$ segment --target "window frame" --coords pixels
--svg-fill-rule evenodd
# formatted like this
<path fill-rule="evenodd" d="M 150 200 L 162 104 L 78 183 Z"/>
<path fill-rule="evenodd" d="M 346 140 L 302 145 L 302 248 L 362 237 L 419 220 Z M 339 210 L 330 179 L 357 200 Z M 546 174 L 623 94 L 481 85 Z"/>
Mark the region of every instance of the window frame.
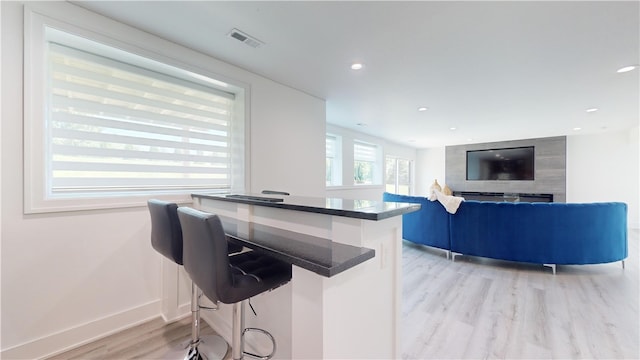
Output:
<path fill-rule="evenodd" d="M 184 53 L 193 51 L 155 37 L 151 39 L 156 47 L 159 42 L 174 51 L 167 50 L 163 55 L 153 50 L 154 45 L 146 47 L 149 35 L 94 13 L 89 13 L 92 19 L 83 18 L 80 22 L 85 24 L 76 24 L 73 14 L 49 14 L 36 7 L 25 6 L 24 19 L 24 185 L 23 193 L 24 201 L 23 210 L 24 214 L 128 207 L 145 205 L 148 198 L 153 197 L 181 203 L 192 202 L 190 190 L 144 191 L 124 195 L 92 196 L 77 198 L 48 198 L 45 145 L 46 105 L 48 95 L 42 83 L 46 80 L 47 42 L 46 29 L 51 28 L 94 41 L 116 49 L 178 69 L 196 76 L 206 77 L 227 85 L 236 94 L 237 102 L 234 112 L 243 119 L 244 125 L 238 142 L 231 146 L 235 149 L 242 147 L 237 153 L 243 164 L 232 169 L 234 180 L 230 191 L 243 191 L 249 187 L 249 143 L 250 123 L 249 119 L 250 85 L 219 75 L 208 68 L 204 69 L 191 62 L 177 60 L 169 55 L 179 55 L 176 47 L 184 49 Z M 127 34 L 126 41 L 118 40 L 125 38 L 122 34 Z M 87 22 L 95 26 L 87 28 Z M 182 54 L 181 59 L 190 59 Z"/>
<path fill-rule="evenodd" d="M 353 185 L 358 187 L 365 186 L 378 186 L 383 185 L 382 168 L 383 170 L 382 162 L 383 158 L 382 155 L 382 147 L 378 144 L 356 139 L 354 139 L 353 144 Z M 356 183 L 356 174 L 355 167 L 357 161 L 369 162 L 373 164 L 371 171 L 371 183 Z M 356 157 L 356 145 L 364 146 L 373 148 L 375 155 L 375 160 L 371 161 L 361 160 Z"/>
<path fill-rule="evenodd" d="M 333 160 L 331 166 L 331 177 L 327 180 L 327 174 L 325 174 L 325 187 L 342 186 L 342 160 L 343 156 L 342 147 L 342 136 L 331 133 L 325 133 L 325 143 L 331 139 L 334 141 L 334 152 L 333 157 L 330 157 L 325 147 L 325 158 L 328 162 L 330 158 Z"/>
<path fill-rule="evenodd" d="M 414 165 L 412 160 L 398 156 L 390 155 L 385 155 L 385 167 L 384 171 L 385 175 L 384 185 L 385 191 L 397 194 L 404 195 L 413 195 L 413 171 Z M 408 194 L 402 194 L 398 191 L 400 186 L 399 179 L 400 177 L 399 164 L 400 161 L 406 161 L 409 167 L 408 171 L 409 183 L 407 184 L 408 188 Z M 387 187 L 387 179 L 387 160 L 393 160 L 395 170 L 394 173 L 394 191 L 390 191 Z"/>

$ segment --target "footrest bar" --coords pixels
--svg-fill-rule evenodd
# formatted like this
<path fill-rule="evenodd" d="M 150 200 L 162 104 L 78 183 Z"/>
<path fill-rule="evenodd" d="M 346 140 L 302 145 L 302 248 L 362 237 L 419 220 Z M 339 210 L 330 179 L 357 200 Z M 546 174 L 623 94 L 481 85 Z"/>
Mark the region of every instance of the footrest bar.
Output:
<path fill-rule="evenodd" d="M 257 359 L 264 360 L 268 360 L 272 358 L 275 354 L 276 350 L 276 342 L 273 336 L 267 331 L 262 329 L 256 328 L 245 328 L 243 331 L 242 335 L 244 338 L 244 334 L 248 331 L 252 331 L 259 332 L 267 336 L 271 340 L 273 347 L 271 353 L 267 355 L 262 355 L 254 354 L 243 350 L 243 354 Z"/>

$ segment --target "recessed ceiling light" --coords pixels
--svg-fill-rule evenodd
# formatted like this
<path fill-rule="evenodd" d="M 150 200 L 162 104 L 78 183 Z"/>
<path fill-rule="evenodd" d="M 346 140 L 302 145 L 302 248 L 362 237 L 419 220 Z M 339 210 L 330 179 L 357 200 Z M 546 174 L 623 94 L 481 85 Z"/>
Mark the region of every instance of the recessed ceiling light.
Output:
<path fill-rule="evenodd" d="M 635 65 L 629 65 L 631 66 L 626 66 L 621 68 L 617 70 L 618 73 L 622 73 L 631 71 L 637 68 L 637 66 Z"/>
<path fill-rule="evenodd" d="M 419 112 L 423 112 L 428 110 L 428 108 L 426 107 L 420 107 L 417 109 Z"/>
<path fill-rule="evenodd" d="M 359 70 L 363 68 L 363 64 L 359 63 L 354 63 L 351 65 L 351 69 L 354 70 Z"/>
<path fill-rule="evenodd" d="M 575 131 L 579 131 L 583 129 L 579 127 L 578 127 L 574 127 L 573 130 Z"/>
<path fill-rule="evenodd" d="M 449 130 L 454 131 L 456 130 L 456 127 L 450 127 Z"/>
<path fill-rule="evenodd" d="M 595 112 L 599 110 L 598 108 L 590 108 L 585 110 L 587 113 L 591 113 Z"/>

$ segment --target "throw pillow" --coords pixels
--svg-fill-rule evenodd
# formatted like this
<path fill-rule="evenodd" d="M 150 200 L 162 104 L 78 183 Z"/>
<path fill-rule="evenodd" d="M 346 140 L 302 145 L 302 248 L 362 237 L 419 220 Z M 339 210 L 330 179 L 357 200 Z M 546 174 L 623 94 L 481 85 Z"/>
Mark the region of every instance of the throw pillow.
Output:
<path fill-rule="evenodd" d="M 435 179 L 433 184 L 430 186 L 428 199 L 431 201 L 433 201 L 437 200 L 437 193 L 441 193 L 441 186 L 438 184 L 437 179 Z"/>
<path fill-rule="evenodd" d="M 453 195 L 452 190 L 448 187 L 449 186 L 445 184 L 444 188 L 442 190 L 443 194 L 450 196 Z"/>
<path fill-rule="evenodd" d="M 437 180 L 438 179 L 435 179 L 433 184 L 431 185 L 430 190 L 433 191 L 433 190 L 442 191 L 442 189 Z"/>

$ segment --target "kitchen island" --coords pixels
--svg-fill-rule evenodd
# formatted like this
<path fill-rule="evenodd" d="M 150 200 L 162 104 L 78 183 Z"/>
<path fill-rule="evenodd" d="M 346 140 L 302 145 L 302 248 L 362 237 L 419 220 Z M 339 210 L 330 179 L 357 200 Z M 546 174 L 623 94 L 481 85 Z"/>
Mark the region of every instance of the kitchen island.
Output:
<path fill-rule="evenodd" d="M 301 197 L 297 196 L 244 194 L 220 195 L 198 193 L 192 195 L 195 208 L 220 215 L 229 238 L 255 251 L 262 251 L 292 264 L 292 281 L 287 285 L 251 299 L 258 316 L 248 313 L 246 326 L 263 328 L 273 334 L 278 344 L 276 358 L 284 359 L 371 358 L 398 358 L 400 354 L 401 253 L 402 214 L 418 210 L 418 204 L 388 203 L 380 201 Z M 231 331 L 231 308 L 223 305 L 218 312 L 203 312 L 203 318 L 229 342 Z M 246 349 L 263 353 L 270 352 L 269 342 L 256 338 L 247 340 Z"/>

